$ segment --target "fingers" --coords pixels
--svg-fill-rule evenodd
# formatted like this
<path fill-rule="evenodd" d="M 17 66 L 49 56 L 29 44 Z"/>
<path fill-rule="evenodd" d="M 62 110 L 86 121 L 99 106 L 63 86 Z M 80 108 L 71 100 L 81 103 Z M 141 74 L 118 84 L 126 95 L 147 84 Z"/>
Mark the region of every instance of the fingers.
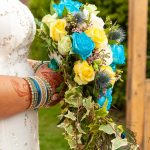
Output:
<path fill-rule="evenodd" d="M 55 105 L 61 101 L 62 100 L 59 94 L 57 93 L 53 95 L 51 101 L 50 107 Z"/>

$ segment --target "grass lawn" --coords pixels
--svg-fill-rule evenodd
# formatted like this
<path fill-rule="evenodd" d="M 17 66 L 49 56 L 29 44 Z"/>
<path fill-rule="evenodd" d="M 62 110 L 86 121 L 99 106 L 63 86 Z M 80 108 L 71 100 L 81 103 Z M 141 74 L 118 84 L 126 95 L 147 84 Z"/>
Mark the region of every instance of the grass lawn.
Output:
<path fill-rule="evenodd" d="M 39 122 L 40 138 L 40 144 L 41 150 L 69 150 L 68 145 L 66 140 L 64 140 L 64 138 L 62 134 L 62 132 L 58 127 L 57 129 L 57 124 L 59 120 L 57 117 L 60 111 L 59 109 L 59 105 L 49 109 L 41 109 L 39 113 L 39 118 L 40 118 Z"/>

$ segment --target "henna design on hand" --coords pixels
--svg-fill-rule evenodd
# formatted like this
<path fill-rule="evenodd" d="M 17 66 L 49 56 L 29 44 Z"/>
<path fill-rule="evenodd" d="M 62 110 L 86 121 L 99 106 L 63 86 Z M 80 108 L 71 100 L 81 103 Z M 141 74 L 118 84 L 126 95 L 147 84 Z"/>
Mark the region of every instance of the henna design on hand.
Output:
<path fill-rule="evenodd" d="M 21 86 L 18 82 L 13 79 L 10 80 L 13 87 L 15 91 L 18 95 L 20 97 L 24 97 L 29 95 L 28 88 L 28 84 L 26 83 L 25 85 L 25 82 L 22 86 L 21 88 Z"/>

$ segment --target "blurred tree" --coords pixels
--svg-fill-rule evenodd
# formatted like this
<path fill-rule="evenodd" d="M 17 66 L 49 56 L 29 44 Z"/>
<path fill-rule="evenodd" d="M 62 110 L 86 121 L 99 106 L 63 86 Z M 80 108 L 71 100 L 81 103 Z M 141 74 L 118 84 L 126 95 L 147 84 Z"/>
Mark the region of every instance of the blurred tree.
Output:
<path fill-rule="evenodd" d="M 149 0 L 148 4 L 149 8 L 148 13 L 148 46 L 147 53 L 148 57 L 147 62 L 147 77 L 150 78 L 150 0 Z"/>

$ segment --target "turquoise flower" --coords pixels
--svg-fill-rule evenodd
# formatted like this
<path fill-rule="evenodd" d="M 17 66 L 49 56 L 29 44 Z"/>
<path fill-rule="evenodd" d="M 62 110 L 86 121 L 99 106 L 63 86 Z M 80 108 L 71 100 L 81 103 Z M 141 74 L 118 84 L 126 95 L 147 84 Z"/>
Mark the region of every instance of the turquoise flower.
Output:
<path fill-rule="evenodd" d="M 111 45 L 111 49 L 113 53 L 113 64 L 124 64 L 125 62 L 125 57 L 124 46 L 123 45 L 119 45 L 113 44 L 115 45 Z"/>
<path fill-rule="evenodd" d="M 57 61 L 54 59 L 50 60 L 50 63 L 48 65 L 48 67 L 55 71 L 59 69 L 59 67 Z"/>
<path fill-rule="evenodd" d="M 116 69 L 116 64 L 114 63 L 113 62 L 110 66 L 113 70 L 115 73 Z"/>
<path fill-rule="evenodd" d="M 75 34 L 74 32 L 72 36 L 73 44 L 73 52 L 80 55 L 83 60 L 86 60 L 92 53 L 95 47 L 95 45 L 93 41 L 92 42 L 91 38 L 88 37 L 84 32 L 80 33 L 75 32 Z"/>
<path fill-rule="evenodd" d="M 108 100 L 107 110 L 109 111 L 111 107 L 112 101 L 112 88 L 108 89 L 107 88 L 106 94 L 101 96 L 98 100 L 98 105 L 99 103 L 100 107 L 104 107 L 103 106 L 106 100 Z"/>
<path fill-rule="evenodd" d="M 73 13 L 80 12 L 80 8 L 82 5 L 83 4 L 77 1 L 69 0 L 61 0 L 61 1 L 58 5 L 56 4 L 53 5 L 54 10 L 56 11 L 59 17 L 62 17 L 63 13 L 63 12 L 65 8 L 66 7 L 69 12 Z"/>

